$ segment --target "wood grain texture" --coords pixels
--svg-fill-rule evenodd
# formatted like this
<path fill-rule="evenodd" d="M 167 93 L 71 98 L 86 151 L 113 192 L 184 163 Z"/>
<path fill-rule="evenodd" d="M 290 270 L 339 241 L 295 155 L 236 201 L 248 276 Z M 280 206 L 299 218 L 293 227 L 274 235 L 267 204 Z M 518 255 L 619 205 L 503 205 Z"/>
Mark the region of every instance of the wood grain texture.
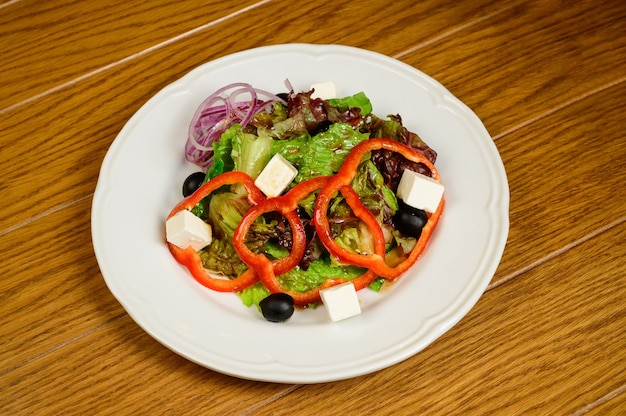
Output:
<path fill-rule="evenodd" d="M 125 312 L 108 290 L 100 273 L 94 254 L 90 236 L 90 210 L 91 198 L 88 198 L 50 215 L 44 220 L 34 222 L 13 233 L 0 238 L 0 250 L 3 254 L 3 260 L 0 264 L 0 318 L 0 356 L 12 358 L 0 361 L 0 374 L 10 370 L 51 351 L 118 318 Z"/>
<path fill-rule="evenodd" d="M 0 252 L 0 414 L 31 415 L 81 414 L 396 415 L 514 415 L 626 415 L 626 249 L 626 138 L 622 124 L 626 93 L 626 3 L 619 0 L 567 2 L 540 0 L 455 2 L 450 0 L 398 1 L 382 7 L 378 1 L 327 1 L 298 4 L 284 0 L 233 2 L 210 0 L 211 13 L 197 13 L 198 2 L 118 2 L 0 0 L 0 195 Z M 90 204 L 100 165 L 109 145 L 132 114 L 157 91 L 202 63 L 243 49 L 286 42 L 337 43 L 358 46 L 398 58 L 438 79 L 477 113 L 495 139 L 508 175 L 511 194 L 511 228 L 504 256 L 491 286 L 468 315 L 459 324 L 420 353 L 383 371 L 346 381 L 304 386 L 251 382 L 219 374 L 187 361 L 165 348 L 136 325 L 109 292 L 99 272 L 90 241 Z M 241 15 L 210 24 L 234 12 Z M 259 4 L 253 11 L 242 10 L 248 4 Z"/>
<path fill-rule="evenodd" d="M 626 193 L 622 185 L 626 177 L 626 147 L 622 141 L 621 112 L 617 104 L 626 93 L 626 83 L 613 90 L 592 96 L 497 141 L 506 167 L 510 167 L 509 180 L 511 188 L 511 225 L 508 245 L 496 279 L 540 259 L 544 256 L 583 237 L 591 230 L 605 226 L 624 215 L 623 203 Z M 3 330 L 14 329 L 6 336 L 12 340 L 2 347 L 16 358 L 15 363 L 34 357 L 81 333 L 103 324 L 121 312 L 100 279 L 90 240 L 90 198 L 46 217 L 46 221 L 38 221 L 21 228 L 19 233 L 10 233 L 0 240 L 0 249 L 7 254 L 7 260 L 0 265 L 0 275 L 7 276 L 0 286 L 3 294 L 0 312 L 7 325 L 2 325 Z M 603 145 L 580 151 L 585 137 L 603 129 L 605 140 Z M 9 324 L 10 311 L 18 312 L 30 320 L 13 329 Z M 546 193 L 545 175 L 538 175 L 534 172 L 549 172 L 549 176 L 561 179 Z M 63 324 L 66 310 L 75 310 L 81 321 Z M 556 132 L 554 139 L 530 142 L 527 137 L 543 137 L 547 132 Z M 604 207 L 595 215 L 585 215 L 587 205 Z M 52 316 L 52 335 L 47 326 L 37 326 L 47 316 Z M 55 239 L 63 244 L 52 245 L 42 253 L 38 248 Z M 34 262 L 39 262 L 46 267 L 31 269 Z M 595 172 L 610 169 L 601 177 L 596 177 Z M 53 303 L 47 302 L 50 295 L 58 299 Z M 67 276 L 64 281 L 57 280 L 56 275 Z M 21 252 L 31 253 L 29 257 L 19 256 Z M 92 298 L 99 303 L 84 302 Z M 528 224 L 533 224 L 531 235 Z M 578 195 L 587 195 L 583 201 Z"/>
<path fill-rule="evenodd" d="M 292 387 L 284 385 L 246 381 L 212 372 L 190 362 L 166 349 L 137 327 L 127 315 L 109 325 L 78 339 L 61 349 L 54 351 L 3 376 L 0 406 L 4 414 L 27 415 L 89 414 L 94 415 L 143 414 L 187 414 L 191 415 L 212 414 L 239 414 L 291 391 Z"/>
<path fill-rule="evenodd" d="M 613 392 L 611 392 L 586 406 L 571 415 L 574 416 L 580 416 L 584 415 L 589 416 L 609 416 L 613 415 L 618 416 L 623 415 L 626 410 L 626 384 L 625 384 Z"/>
<path fill-rule="evenodd" d="M 505 164 L 510 188 L 510 216 L 515 220 L 511 222 L 508 243 L 509 249 L 505 251 L 496 279 L 515 272 L 520 266 L 530 264 L 555 251 L 584 237 L 591 232 L 626 216 L 624 201 L 626 201 L 626 143 L 622 126 L 622 105 L 626 92 L 626 81 L 607 91 L 598 93 L 520 129 L 496 142 Z"/>
<path fill-rule="evenodd" d="M 205 30 L 118 66 L 112 67 L 96 75 L 66 86 L 59 93 L 45 96 L 24 108 L 18 107 L 0 114 L 0 123 L 5 127 L 0 132 L 0 145 L 9 157 L 0 167 L 0 191 L 11 203 L 0 214 L 0 233 L 17 226 L 26 219 L 73 200 L 84 197 L 93 192 L 102 159 L 110 143 L 135 111 L 160 89 L 202 63 L 230 53 L 268 43 L 298 42 L 328 43 L 327 35 L 319 29 L 319 22 L 333 14 L 334 7 L 330 3 L 321 5 L 312 3 L 296 9 L 288 8 L 297 15 L 281 13 L 285 8 L 285 3 L 273 3 L 239 17 L 248 23 L 243 28 L 227 22 Z M 417 9 L 421 13 L 407 20 L 401 12 L 404 7 L 400 2 L 384 14 L 388 26 L 398 26 L 411 31 L 414 37 L 386 37 L 387 27 L 378 25 L 380 8 L 376 2 L 369 2 L 351 12 L 354 21 L 338 20 L 333 28 L 337 41 L 382 52 L 387 49 L 395 53 L 411 47 L 414 43 L 413 38 L 425 39 L 439 35 L 439 21 L 445 19 L 451 28 L 466 23 L 466 19 L 488 7 L 499 8 L 494 0 L 484 0 L 471 6 L 439 7 L 436 1 L 426 2 Z M 289 28 L 281 31 L 270 31 L 276 38 L 264 39 L 264 23 L 271 20 L 275 26 Z M 351 41 L 354 31 L 376 38 L 377 43 Z M 32 145 L 41 146 L 41 152 L 32 152 L 29 146 L 24 146 L 24 138 L 33 136 L 33 132 L 37 132 Z M 46 166 L 26 176 L 21 174 L 20 166 Z M 420 19 L 421 14 L 428 11 L 433 8 L 432 19 L 427 15 Z M 295 19 L 301 19 L 296 26 L 289 24 Z M 338 4 L 352 7 L 349 2 Z"/>
<path fill-rule="evenodd" d="M 381 8 L 378 1 L 359 2 L 339 1 L 332 3 L 310 3 L 295 9 L 289 1 L 276 2 L 240 17 L 240 10 L 245 6 L 252 8 L 262 5 L 262 1 L 239 2 L 236 6 L 219 2 L 203 2 L 200 10 L 198 2 L 188 1 L 167 4 L 157 0 L 135 4 L 111 0 L 99 3 L 97 7 L 81 8 L 79 15 L 74 1 L 56 2 L 52 4 L 23 0 L 0 16 L 0 38 L 6 47 L 6 59 L 0 69 L 18 78 L 7 77 L 0 85 L 1 108 L 16 104 L 48 89 L 53 85 L 60 85 L 123 60 L 144 54 L 151 48 L 157 48 L 182 35 L 192 37 L 212 24 L 230 16 L 232 21 L 246 22 L 244 27 L 237 26 L 237 32 L 228 31 L 230 37 L 218 36 L 201 41 L 205 48 L 225 49 L 226 44 L 246 49 L 246 43 L 242 41 L 242 32 L 260 44 L 303 42 L 355 44 L 355 32 L 362 33 L 358 44 L 368 48 L 378 49 L 378 45 L 385 44 L 394 47 L 386 53 L 395 54 L 408 47 L 406 31 L 411 31 L 411 42 L 423 42 L 445 31 L 451 31 L 476 19 L 520 1 L 502 1 L 484 0 L 459 4 L 450 0 L 421 2 L 408 8 L 401 3 L 394 3 Z M 321 20 L 334 32 L 332 43 L 318 25 Z M 52 67 L 42 63 L 62 58 L 63 63 Z M 272 21 L 272 30 L 265 30 L 268 21 Z M 196 65 L 204 61 L 196 59 Z M 136 23 L 141 16 L 142 24 Z M 348 14 L 354 19 L 345 19 Z"/>
<path fill-rule="evenodd" d="M 236 3 L 217 1 L 198 2 L 189 0 L 170 2 L 156 0 L 139 2 L 118 0 L 108 0 L 88 3 L 71 0 L 39 1 L 35 0 L 23 0 L 0 12 L 0 38 L 3 55 L 0 65 L 0 71 L 4 76 L 0 78 L 0 108 L 7 107 L 69 81 L 160 44 L 196 28 L 216 21 L 242 8 L 257 3 L 253 0 L 240 1 Z"/>
<path fill-rule="evenodd" d="M 623 301 L 626 285 L 622 269 L 615 267 L 626 255 L 626 222 L 605 233 L 520 276 L 514 285 L 501 286 L 485 294 L 472 311 L 462 322 L 424 351 L 403 363 L 371 375 L 336 383 L 305 386 L 266 406 L 254 414 L 275 416 L 306 413 L 330 415 L 359 414 L 393 415 L 424 414 L 433 415 L 570 414 L 596 400 L 600 391 L 609 391 L 626 384 L 626 305 Z M 618 410 L 625 410 L 623 405 L 616 404 Z"/>
<path fill-rule="evenodd" d="M 626 79 L 626 75 L 623 69 L 626 65 L 626 3 L 617 1 L 605 1 L 600 9 L 594 1 L 571 2 L 533 1 L 508 9 L 474 25 L 462 32 L 401 57 L 402 60 L 432 75 L 477 113 L 491 134 L 496 137 L 598 89 Z"/>

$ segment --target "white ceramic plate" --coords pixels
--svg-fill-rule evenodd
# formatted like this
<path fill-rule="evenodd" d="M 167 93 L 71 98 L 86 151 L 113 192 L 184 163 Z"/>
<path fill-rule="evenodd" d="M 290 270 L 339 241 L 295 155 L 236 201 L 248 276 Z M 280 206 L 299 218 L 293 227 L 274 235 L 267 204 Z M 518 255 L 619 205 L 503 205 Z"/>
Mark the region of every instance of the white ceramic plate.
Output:
<path fill-rule="evenodd" d="M 458 322 L 475 304 L 490 281 L 500 260 L 508 234 L 508 186 L 503 165 L 492 139 L 476 115 L 436 81 L 412 67 L 380 54 L 345 46 L 292 44 L 263 47 L 238 53 L 204 64 L 156 94 L 131 118 L 110 147 L 103 163 L 92 206 L 92 235 L 96 255 L 107 286 L 137 324 L 165 346 L 192 361 L 216 371 L 246 379 L 292 383 L 326 382 L 358 376 L 388 367 L 416 354 Z M 268 91 L 283 92 L 288 78 L 296 90 L 307 90 L 312 83 L 334 81 L 342 96 L 364 91 L 373 103 L 375 115 L 400 114 L 406 127 L 418 133 L 438 154 L 437 165 L 446 187 L 446 209 L 424 256 L 391 290 L 381 293 L 361 290 L 362 315 L 331 324 L 323 307 L 295 313 L 287 323 L 277 324 L 265 321 L 255 308 L 245 308 L 235 294 L 214 292 L 199 285 L 172 257 L 164 242 L 164 222 L 169 211 L 181 199 L 180 188 L 186 176 L 197 169 L 183 158 L 188 123 L 200 101 L 218 88 L 232 82 L 246 82 Z"/>

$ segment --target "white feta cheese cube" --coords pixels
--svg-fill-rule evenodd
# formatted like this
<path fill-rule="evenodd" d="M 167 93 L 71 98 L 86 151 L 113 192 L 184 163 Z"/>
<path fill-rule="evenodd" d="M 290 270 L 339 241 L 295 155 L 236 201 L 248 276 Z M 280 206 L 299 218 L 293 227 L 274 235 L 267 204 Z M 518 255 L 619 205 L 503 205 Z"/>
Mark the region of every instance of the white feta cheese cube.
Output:
<path fill-rule="evenodd" d="M 166 240 L 170 243 L 184 249 L 191 246 L 197 251 L 209 245 L 212 240 L 212 231 L 211 226 L 195 215 L 187 210 L 181 210 L 166 221 Z"/>
<path fill-rule="evenodd" d="M 329 317 L 333 321 L 337 321 L 349 318 L 357 315 L 361 313 L 360 303 L 354 285 L 350 282 L 345 283 L 320 290 L 320 295 Z"/>
<path fill-rule="evenodd" d="M 431 178 L 405 168 L 398 186 L 396 194 L 401 199 L 408 205 L 431 213 L 435 211 L 440 202 L 444 192 L 444 186 L 435 180 Z"/>
<path fill-rule="evenodd" d="M 296 176 L 298 172 L 296 168 L 283 157 L 276 153 L 261 172 L 255 181 L 255 185 L 268 197 L 274 197 L 281 194 Z"/>
<path fill-rule="evenodd" d="M 314 91 L 310 98 L 320 98 L 325 100 L 338 97 L 337 89 L 333 82 L 326 82 L 322 83 L 317 83 L 311 85 L 310 89 L 314 89 Z"/>

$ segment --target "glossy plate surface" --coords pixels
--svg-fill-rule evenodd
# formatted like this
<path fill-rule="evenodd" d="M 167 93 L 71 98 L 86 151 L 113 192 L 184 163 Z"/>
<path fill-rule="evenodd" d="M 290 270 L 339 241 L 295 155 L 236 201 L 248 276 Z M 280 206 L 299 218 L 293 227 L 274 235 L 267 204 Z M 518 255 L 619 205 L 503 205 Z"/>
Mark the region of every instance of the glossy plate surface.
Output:
<path fill-rule="evenodd" d="M 159 92 L 130 119 L 111 146 L 103 162 L 92 206 L 92 232 L 94 249 L 107 286 L 137 324 L 165 346 L 192 361 L 216 371 L 246 379 L 292 383 L 313 383 L 344 379 L 380 370 L 416 354 L 456 324 L 474 306 L 495 273 L 507 239 L 509 194 L 505 170 L 492 139 L 477 116 L 436 81 L 412 67 L 391 58 L 375 53 L 346 46 L 291 44 L 253 49 L 227 56 L 201 66 Z M 258 88 L 283 93 L 287 78 L 296 90 L 307 90 L 312 83 L 334 81 L 343 97 L 363 90 L 370 97 L 376 115 L 400 114 L 406 127 L 420 135 L 438 154 L 437 166 L 446 187 L 446 206 L 441 220 L 423 257 L 399 282 L 386 292 L 359 291 L 363 314 L 337 323 L 330 322 L 323 307 L 296 313 L 284 324 L 267 323 L 255 309 L 245 308 L 235 294 L 214 292 L 199 285 L 172 257 L 164 242 L 165 217 L 181 197 L 181 183 L 196 168 L 184 160 L 184 146 L 189 121 L 200 102 L 213 91 L 231 82 L 247 82 Z"/>

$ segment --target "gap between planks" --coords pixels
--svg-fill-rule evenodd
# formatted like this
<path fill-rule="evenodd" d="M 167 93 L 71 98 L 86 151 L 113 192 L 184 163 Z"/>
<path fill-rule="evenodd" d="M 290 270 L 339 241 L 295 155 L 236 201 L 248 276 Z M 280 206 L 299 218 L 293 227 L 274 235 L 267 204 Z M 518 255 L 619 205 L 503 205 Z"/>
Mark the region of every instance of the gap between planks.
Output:
<path fill-rule="evenodd" d="M 194 35 L 207 29 L 234 18 L 247 12 L 271 2 L 273 0 L 261 0 L 261 1 L 241 9 L 215 20 L 209 22 L 176 36 L 119 60 L 82 75 L 76 78 L 58 85 L 43 92 L 0 110 L 0 115 L 7 113 L 37 100 L 64 89 L 103 72 L 129 62 L 174 43 Z M 11 2 L 4 5 L 0 5 L 0 9 Z M 16 2 L 21 0 L 13 0 Z"/>
<path fill-rule="evenodd" d="M 488 285 L 484 292 L 486 292 L 496 288 L 512 280 L 518 276 L 531 270 L 545 263 L 586 242 L 600 235 L 625 222 L 626 222 L 626 216 L 624 216 L 604 226 L 599 228 L 588 234 L 558 249 L 531 263 Z"/>
<path fill-rule="evenodd" d="M 79 340 L 99 331 L 100 330 L 121 319 L 129 315 L 122 313 L 97 326 L 71 338 L 67 340 L 20 363 L 16 364 L 12 367 L 0 372 L 0 377 L 37 360 L 74 342 Z"/>
<path fill-rule="evenodd" d="M 517 7 L 521 4 L 525 3 L 523 0 L 518 2 L 514 3 L 509 6 L 483 16 L 445 32 L 438 36 L 436 36 L 421 43 L 405 50 L 393 56 L 393 58 L 398 59 L 409 54 L 441 41 L 451 36 L 459 33 L 476 25 L 494 17 L 513 8 Z"/>
<path fill-rule="evenodd" d="M 581 408 L 575 412 L 570 415 L 572 416 L 581 416 L 587 413 L 597 407 L 613 399 L 621 394 L 626 393 L 626 383 L 616 389 L 601 397 L 595 401 Z"/>
<path fill-rule="evenodd" d="M 91 77 L 136 59 L 200 32 L 259 7 L 272 2 L 272 0 L 263 0 L 259 2 L 246 7 L 223 17 L 202 25 L 131 55 L 73 79 L 64 83 L 60 84 L 41 93 L 4 108 L 0 110 L 0 115 L 4 114 L 61 90 L 62 90 Z M 495 16 L 517 6 L 524 2 L 520 1 L 512 5 L 481 17 L 428 40 L 393 56 L 396 59 L 438 42 Z M 1 5 L 0 8 L 19 2 L 21 0 L 13 0 Z"/>
<path fill-rule="evenodd" d="M 131 61 L 228 20 L 271 2 L 273 0 L 264 0 L 193 29 L 122 59 L 73 79 L 20 102 L 0 110 L 0 115 L 56 92 L 110 69 Z M 486 288 L 485 292 L 492 290 L 506 283 L 544 263 L 561 255 L 573 248 L 625 222 L 626 216 L 600 228 L 524 267 L 492 283 Z M 605 85 L 585 93 L 515 126 L 493 137 L 494 141 L 510 134 L 524 127 L 562 110 L 569 106 L 626 81 L 626 76 Z M 393 56 L 397 59 L 433 44 L 482 22 L 516 6 L 516 4 L 487 15 L 428 40 Z M 107 322 L 11 368 L 0 375 L 5 374 L 36 360 L 73 342 L 98 331 L 127 315 L 123 314 Z M 0 231 L 0 237 L 24 226 L 93 196 L 92 193 L 66 203 L 56 206 L 15 226 Z M 571 416 L 581 416 L 598 406 L 626 392 L 626 384 L 574 412 Z M 295 385 L 261 403 L 253 409 L 243 414 L 245 416 L 284 396 L 302 387 L 302 385 Z M 1 9 L 17 3 L 21 0 L 12 0 L 0 5 Z"/>
<path fill-rule="evenodd" d="M 17 3 L 22 0 L 11 0 L 5 3 L 1 4 L 0 5 L 0 9 L 10 6 Z"/>

